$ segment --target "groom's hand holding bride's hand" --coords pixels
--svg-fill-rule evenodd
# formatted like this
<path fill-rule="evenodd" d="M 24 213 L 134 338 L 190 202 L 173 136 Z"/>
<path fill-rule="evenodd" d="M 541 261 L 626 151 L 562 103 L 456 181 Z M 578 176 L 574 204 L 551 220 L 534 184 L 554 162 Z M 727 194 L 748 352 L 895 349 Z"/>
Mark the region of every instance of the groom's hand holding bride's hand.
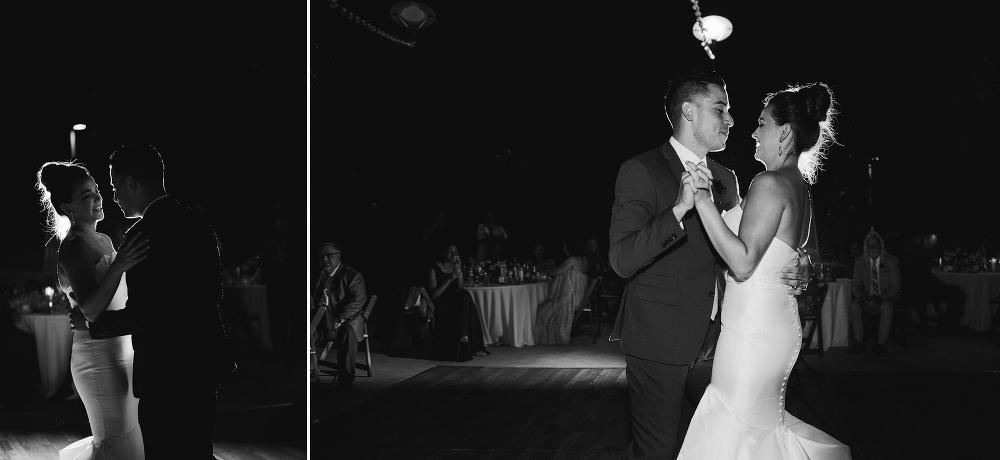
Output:
<path fill-rule="evenodd" d="M 712 203 L 710 189 L 713 178 L 712 172 L 703 164 L 695 164 L 691 162 L 687 162 L 688 171 L 682 176 L 682 180 L 692 192 L 695 204 L 707 202 Z"/>

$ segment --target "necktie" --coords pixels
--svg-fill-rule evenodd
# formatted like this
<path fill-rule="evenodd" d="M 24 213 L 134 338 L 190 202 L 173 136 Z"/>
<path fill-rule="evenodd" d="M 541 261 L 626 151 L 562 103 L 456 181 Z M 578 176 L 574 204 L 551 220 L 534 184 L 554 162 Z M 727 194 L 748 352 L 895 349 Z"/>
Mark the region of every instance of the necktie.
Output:
<path fill-rule="evenodd" d="M 871 263 L 871 276 L 872 280 L 871 293 L 874 296 L 880 296 L 879 276 L 878 263 L 878 259 L 874 259 Z"/>

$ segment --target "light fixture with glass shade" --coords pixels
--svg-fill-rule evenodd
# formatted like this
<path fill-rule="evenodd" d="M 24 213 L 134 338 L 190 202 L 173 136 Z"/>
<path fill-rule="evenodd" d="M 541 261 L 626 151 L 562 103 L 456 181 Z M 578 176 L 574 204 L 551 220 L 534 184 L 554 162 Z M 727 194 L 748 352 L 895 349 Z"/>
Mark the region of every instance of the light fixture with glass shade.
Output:
<path fill-rule="evenodd" d="M 419 2 L 408 1 L 396 3 L 390 10 L 390 16 L 398 23 L 410 29 L 419 29 L 427 27 L 434 23 L 436 16 L 435 12 L 428 6 Z"/>
<path fill-rule="evenodd" d="M 733 28 L 731 21 L 724 17 L 716 15 L 709 15 L 701 18 L 700 23 L 696 21 L 692 30 L 694 37 L 701 41 L 704 41 L 710 44 L 717 41 L 722 41 L 731 35 Z"/>

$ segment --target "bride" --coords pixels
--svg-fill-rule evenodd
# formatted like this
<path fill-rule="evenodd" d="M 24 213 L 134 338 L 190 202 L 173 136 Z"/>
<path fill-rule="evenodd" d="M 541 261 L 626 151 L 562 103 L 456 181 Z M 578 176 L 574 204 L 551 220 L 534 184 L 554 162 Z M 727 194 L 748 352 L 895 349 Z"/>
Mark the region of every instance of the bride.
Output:
<path fill-rule="evenodd" d="M 830 436 L 785 412 L 785 388 L 801 344 L 801 331 L 796 300 L 778 276 L 783 268 L 797 259 L 797 250 L 809 240 L 812 211 L 808 187 L 813 181 L 826 148 L 835 139 L 831 126 L 834 96 L 823 82 L 802 86 L 793 86 L 767 97 L 753 136 L 756 142 L 755 158 L 767 168 L 754 178 L 742 204 L 721 217 L 705 190 L 713 177 L 707 168 L 698 167 L 681 179 L 695 191 L 695 205 L 712 243 L 729 267 L 722 309 L 722 330 L 718 342 L 711 381 L 696 410 L 684 440 L 678 459 L 850 459 L 850 449 Z"/>
<path fill-rule="evenodd" d="M 74 309 L 80 309 L 89 321 L 95 321 L 106 309 L 115 310 L 124 308 L 127 298 L 125 271 L 144 259 L 146 250 L 145 241 L 137 242 L 138 235 L 124 242 L 119 252 L 115 250 L 109 237 L 96 231 L 97 222 L 103 219 L 102 197 L 95 181 L 86 168 L 73 162 L 47 162 L 38 170 L 36 187 L 41 193 L 41 201 L 48 215 L 48 230 L 60 239 L 58 258 L 58 273 L 61 285 Z M 131 383 L 133 349 L 130 336 L 93 340 L 85 326 L 74 327 L 71 357 L 71 375 L 88 414 L 92 436 L 76 442 L 60 451 L 60 459 L 144 459 L 143 443 L 137 415 L 138 400 L 132 396 Z"/>

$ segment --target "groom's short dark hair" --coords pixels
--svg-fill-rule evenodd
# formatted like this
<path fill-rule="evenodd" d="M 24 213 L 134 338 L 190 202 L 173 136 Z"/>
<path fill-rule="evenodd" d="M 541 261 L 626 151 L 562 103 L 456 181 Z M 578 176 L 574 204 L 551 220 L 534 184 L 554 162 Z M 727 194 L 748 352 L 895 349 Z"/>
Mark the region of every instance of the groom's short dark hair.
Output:
<path fill-rule="evenodd" d="M 115 175 L 129 176 L 141 183 L 162 186 L 164 167 L 160 154 L 152 145 L 141 143 L 126 145 L 113 152 L 110 158 L 110 164 L 115 171 Z"/>
<path fill-rule="evenodd" d="M 693 102 L 696 98 L 709 96 L 709 84 L 716 84 L 725 89 L 726 84 L 723 78 L 713 70 L 698 68 L 688 68 L 675 75 L 669 85 L 664 98 L 664 109 L 671 126 L 676 128 L 681 116 L 681 107 L 684 102 Z"/>

